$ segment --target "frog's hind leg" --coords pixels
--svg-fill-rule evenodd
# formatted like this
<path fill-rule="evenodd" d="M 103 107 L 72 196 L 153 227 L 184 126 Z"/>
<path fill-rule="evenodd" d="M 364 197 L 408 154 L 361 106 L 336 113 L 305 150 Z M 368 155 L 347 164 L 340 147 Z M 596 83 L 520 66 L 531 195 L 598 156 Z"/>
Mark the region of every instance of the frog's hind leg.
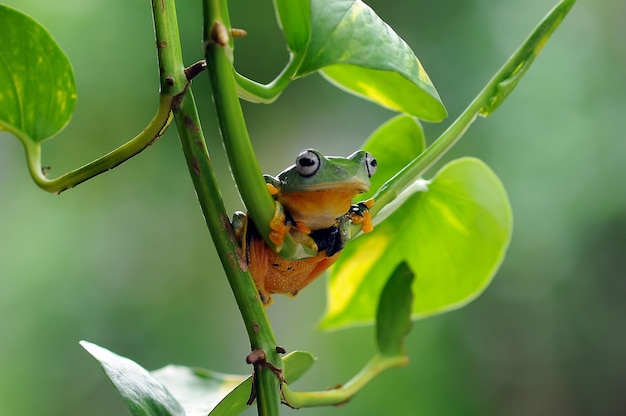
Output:
<path fill-rule="evenodd" d="M 258 232 L 252 221 L 248 219 L 245 242 L 243 249 L 246 255 L 246 259 L 250 273 L 253 279 L 261 300 L 265 306 L 269 306 L 272 302 L 272 298 L 270 294 L 266 289 L 265 285 L 269 270 L 272 251 L 265 243 Z"/>
<path fill-rule="evenodd" d="M 300 284 L 297 289 L 292 291 L 287 294 L 294 297 L 304 288 L 313 281 L 330 267 L 338 258 L 340 253 L 336 253 L 330 257 L 325 257 L 325 253 L 321 252 L 317 257 L 311 258 L 303 261 L 318 262 L 313 269 L 309 274 Z M 320 261 L 319 257 L 323 257 Z"/>

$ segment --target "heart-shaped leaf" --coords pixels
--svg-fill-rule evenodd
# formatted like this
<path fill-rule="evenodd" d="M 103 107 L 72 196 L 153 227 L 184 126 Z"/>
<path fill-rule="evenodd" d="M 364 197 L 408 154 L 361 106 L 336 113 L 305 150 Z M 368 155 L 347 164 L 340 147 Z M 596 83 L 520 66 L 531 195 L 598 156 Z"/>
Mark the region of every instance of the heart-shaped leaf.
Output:
<path fill-rule="evenodd" d="M 489 284 L 504 257 L 512 232 L 512 216 L 507 194 L 496 176 L 482 161 L 472 158 L 462 158 L 449 163 L 438 172 L 426 192 L 414 193 L 370 233 L 360 236 L 348 244 L 331 270 L 328 292 L 328 309 L 320 325 L 324 330 L 373 322 L 379 297 L 386 281 L 398 264 L 405 261 L 418 277 L 413 284 L 414 301 L 412 308 L 412 318 L 420 318 L 460 307 L 478 296 Z"/>
<path fill-rule="evenodd" d="M 388 108 L 413 115 L 429 121 L 441 121 L 447 114 L 433 85 L 418 59 L 408 45 L 368 6 L 359 0 L 311 0 L 310 38 L 297 73 L 299 77 L 315 71 L 322 70 L 322 74 L 338 86 Z"/>
<path fill-rule="evenodd" d="M 26 143 L 38 143 L 56 134 L 69 122 L 76 103 L 76 92 L 72 68 L 66 56 L 45 28 L 31 18 L 10 7 L 0 5 L 0 82 L 0 130 L 9 131 Z"/>

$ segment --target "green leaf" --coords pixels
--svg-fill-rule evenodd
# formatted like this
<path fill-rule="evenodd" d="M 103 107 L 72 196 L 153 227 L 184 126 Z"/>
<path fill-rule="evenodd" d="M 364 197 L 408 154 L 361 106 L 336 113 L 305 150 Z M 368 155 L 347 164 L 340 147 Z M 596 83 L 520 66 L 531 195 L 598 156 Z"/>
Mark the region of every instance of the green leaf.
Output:
<path fill-rule="evenodd" d="M 441 121 L 447 114 L 433 85 L 418 59 L 408 45 L 368 6 L 358 0 L 311 0 L 311 37 L 296 76 L 302 76 L 321 69 L 323 75 L 342 88 L 391 109 L 410 114 L 429 121 Z"/>
<path fill-rule="evenodd" d="M 405 261 L 398 265 L 385 285 L 381 294 L 377 312 L 376 323 L 376 336 L 379 353 L 384 356 L 394 357 L 407 355 L 404 348 L 404 339 L 411 327 L 411 308 L 413 300 L 411 286 L 414 278 L 414 274 Z"/>
<path fill-rule="evenodd" d="M 409 114 L 424 120 L 432 122 L 438 122 L 444 119 L 447 115 L 445 108 L 422 67 L 419 64 L 419 73 L 410 75 L 400 72 L 401 68 L 396 71 L 382 70 L 352 65 L 339 64 L 326 67 L 321 70 L 321 74 L 331 82 L 340 88 L 392 110 Z"/>
<path fill-rule="evenodd" d="M 375 309 L 385 282 L 399 263 L 405 261 L 418 277 L 413 284 L 414 301 L 412 308 L 412 318 L 420 318 L 461 307 L 479 295 L 489 284 L 504 257 L 512 232 L 512 216 L 507 194 L 496 176 L 482 161 L 472 158 L 462 158 L 449 163 L 438 172 L 426 192 L 414 192 L 406 200 L 369 234 L 362 235 L 349 243 L 332 269 L 328 289 L 328 309 L 320 325 L 324 330 L 373 322 L 376 313 Z"/>
<path fill-rule="evenodd" d="M 397 173 L 416 157 L 425 150 L 425 140 L 422 127 L 418 120 L 408 115 L 398 115 L 381 126 L 367 139 L 362 148 L 368 151 L 376 158 L 378 165 L 376 173 L 371 179 L 370 191 L 358 197 L 366 200 L 388 180 Z"/>
<path fill-rule="evenodd" d="M 304 375 L 312 366 L 316 360 L 314 356 L 310 352 L 302 351 L 293 351 L 285 356 L 283 360 L 285 368 L 284 371 L 284 376 L 288 383 L 290 384 L 296 381 Z"/>
<path fill-rule="evenodd" d="M 121 396 L 125 404 L 133 416 L 159 415 L 170 416 L 185 415 L 183 408 L 167 389 L 146 370 L 130 359 L 117 355 L 106 349 L 85 341 L 81 341 L 81 345 L 97 360 Z"/>
<path fill-rule="evenodd" d="M 223 415 L 235 415 L 246 409 L 252 386 L 251 377 L 246 375 L 233 375 L 220 373 L 205 369 L 174 365 L 169 365 L 160 369 L 150 372 L 128 358 L 122 357 L 92 343 L 81 341 L 81 345 L 99 362 L 133 416 L 146 415 L 183 415 L 188 416 Z M 297 380 L 314 364 L 315 359 L 310 352 L 294 351 L 283 358 L 285 367 L 284 374 L 286 380 L 291 383 Z"/>
<path fill-rule="evenodd" d="M 276 12 L 279 24 L 282 29 L 288 44 L 289 50 L 293 53 L 299 53 L 305 50 L 310 34 L 310 0 L 274 0 L 274 8 Z"/>
<path fill-rule="evenodd" d="M 5 130 L 14 134 L 23 141 L 37 143 L 52 136 L 58 132 L 69 122 L 76 103 L 76 92 L 72 67 L 64 53 L 45 28 L 31 18 L 14 9 L 0 5 L 0 82 L 0 130 Z"/>
<path fill-rule="evenodd" d="M 177 400 L 183 408 L 185 416 L 205 416 L 230 392 L 246 380 L 246 376 L 222 374 L 208 370 L 192 368 L 184 366 L 169 365 L 158 370 L 152 371 L 151 375 L 163 385 Z M 247 394 L 251 393 L 248 388 Z"/>

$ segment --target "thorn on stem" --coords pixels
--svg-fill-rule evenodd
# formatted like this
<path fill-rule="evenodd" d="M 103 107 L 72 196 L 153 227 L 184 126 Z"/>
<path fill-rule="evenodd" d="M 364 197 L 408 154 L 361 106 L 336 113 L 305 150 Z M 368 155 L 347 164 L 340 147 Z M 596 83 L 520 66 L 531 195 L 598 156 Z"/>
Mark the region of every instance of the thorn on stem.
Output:
<path fill-rule="evenodd" d="M 235 28 L 231 28 L 231 36 L 234 38 L 242 38 L 247 36 L 247 31 L 243 29 Z"/>

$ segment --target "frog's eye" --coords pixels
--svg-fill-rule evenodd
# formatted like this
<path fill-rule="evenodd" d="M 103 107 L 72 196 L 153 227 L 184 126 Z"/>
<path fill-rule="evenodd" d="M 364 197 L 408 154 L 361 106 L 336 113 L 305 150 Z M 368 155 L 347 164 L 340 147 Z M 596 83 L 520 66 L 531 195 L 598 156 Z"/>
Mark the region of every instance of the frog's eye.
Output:
<path fill-rule="evenodd" d="M 377 167 L 377 161 L 372 154 L 368 153 L 366 153 L 365 158 L 365 163 L 368 175 L 370 178 L 376 173 Z"/>
<path fill-rule="evenodd" d="M 301 176 L 305 177 L 309 177 L 314 175 L 318 170 L 320 166 L 320 158 L 318 154 L 310 150 L 304 150 L 297 156 L 296 163 L 296 167 L 297 171 Z"/>

